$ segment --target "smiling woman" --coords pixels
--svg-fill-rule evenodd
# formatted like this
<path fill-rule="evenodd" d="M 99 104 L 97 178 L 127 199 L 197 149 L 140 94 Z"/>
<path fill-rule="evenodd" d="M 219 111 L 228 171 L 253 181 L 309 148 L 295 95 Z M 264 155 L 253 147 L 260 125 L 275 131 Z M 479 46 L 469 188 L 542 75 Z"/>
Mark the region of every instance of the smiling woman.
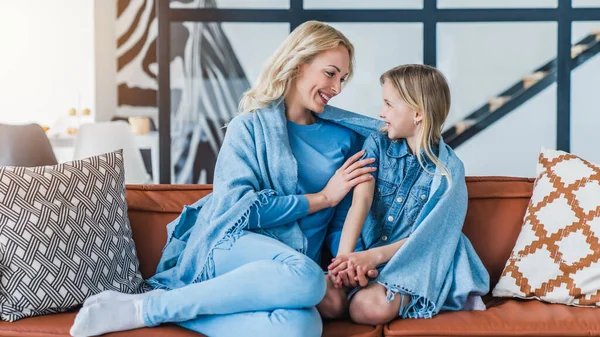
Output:
<path fill-rule="evenodd" d="M 341 93 L 343 83 L 349 75 L 350 61 L 349 53 L 347 48 L 343 46 L 339 46 L 318 55 L 308 63 L 301 64 L 298 71 L 298 75 L 294 83 L 286 96 L 286 101 L 288 108 L 286 112 L 288 120 L 302 124 L 312 124 L 315 120 L 311 114 L 305 114 L 304 111 L 292 110 L 293 107 L 307 107 L 312 111 L 318 113 L 324 111 L 325 106 L 331 98 Z M 301 120 L 300 117 L 306 117 L 308 120 Z"/>
<path fill-rule="evenodd" d="M 333 39 L 332 27 L 316 21 L 309 21 L 301 25 L 304 29 L 298 29 L 291 33 L 284 43 L 271 57 L 266 63 L 267 67 L 263 69 L 255 85 L 243 95 L 239 107 L 240 112 L 249 112 L 264 107 L 283 96 L 289 97 L 293 100 L 299 99 L 303 103 L 312 102 L 309 108 L 316 112 L 322 112 L 324 104 L 320 107 L 313 102 L 323 92 L 329 99 L 324 98 L 326 102 L 341 91 L 341 83 L 351 77 L 354 66 L 354 46 L 340 33 L 339 37 Z M 328 36 L 332 40 L 324 40 Z M 305 81 L 308 77 L 311 81 Z"/>
<path fill-rule="evenodd" d="M 156 289 L 143 295 L 128 295 L 109 291 L 90 298 L 79 313 L 71 330 L 72 336 L 87 336 L 172 322 L 192 330 L 212 336 L 246 335 L 275 336 L 321 336 L 322 322 L 315 306 L 321 302 L 327 290 L 325 277 L 318 263 L 330 221 L 343 221 L 347 207 L 334 208 L 348 203 L 347 193 L 357 184 L 374 179 L 370 174 L 376 169 L 363 167 L 373 159 L 360 159 L 362 152 L 355 152 L 367 135 L 381 127 L 378 121 L 329 106 L 328 101 L 342 91 L 342 83 L 352 75 L 353 46 L 341 32 L 322 22 L 309 21 L 296 28 L 269 59 L 253 87 L 243 95 L 239 106 L 242 113 L 229 123 L 215 169 L 214 192 L 185 209 L 181 216 L 167 226 L 169 237 L 155 276 L 146 281 Z"/>

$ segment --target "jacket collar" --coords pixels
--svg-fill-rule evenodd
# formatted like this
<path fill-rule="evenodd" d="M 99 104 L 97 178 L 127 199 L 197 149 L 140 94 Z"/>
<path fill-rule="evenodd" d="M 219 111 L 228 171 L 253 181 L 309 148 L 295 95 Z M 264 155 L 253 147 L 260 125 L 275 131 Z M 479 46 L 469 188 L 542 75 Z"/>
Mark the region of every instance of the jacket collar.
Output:
<path fill-rule="evenodd" d="M 389 157 L 397 158 L 401 158 L 407 155 L 410 155 L 411 153 L 408 146 L 406 139 L 399 139 L 401 140 L 391 141 L 390 140 L 388 148 L 386 152 Z"/>

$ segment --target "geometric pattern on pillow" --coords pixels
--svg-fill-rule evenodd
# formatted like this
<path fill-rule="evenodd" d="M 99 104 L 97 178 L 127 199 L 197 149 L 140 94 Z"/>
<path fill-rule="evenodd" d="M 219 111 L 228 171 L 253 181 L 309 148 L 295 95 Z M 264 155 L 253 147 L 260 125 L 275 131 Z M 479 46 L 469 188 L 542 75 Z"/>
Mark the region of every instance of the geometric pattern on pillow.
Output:
<path fill-rule="evenodd" d="M 143 283 L 127 214 L 122 151 L 115 152 L 53 166 L 29 168 L 19 167 L 0 167 L 0 300 L 2 320 L 13 321 L 26 317 L 64 311 L 81 304 L 88 297 L 104 290 L 114 290 L 127 293 L 137 293 L 142 291 Z"/>
<path fill-rule="evenodd" d="M 540 154 L 537 169 L 537 175 L 531 200 L 528 206 L 521 232 L 500 279 L 493 292 L 493 296 L 508 296 L 524 298 L 533 298 L 547 302 L 581 306 L 600 306 L 600 167 L 574 155 L 559 151 L 543 149 Z"/>

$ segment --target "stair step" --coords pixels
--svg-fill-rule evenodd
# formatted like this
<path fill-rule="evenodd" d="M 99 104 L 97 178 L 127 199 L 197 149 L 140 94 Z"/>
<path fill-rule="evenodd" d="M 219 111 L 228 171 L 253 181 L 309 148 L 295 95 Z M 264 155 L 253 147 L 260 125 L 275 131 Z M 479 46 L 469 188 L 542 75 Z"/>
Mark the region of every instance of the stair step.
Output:
<path fill-rule="evenodd" d="M 596 28 L 592 30 L 591 34 L 596 36 L 596 41 L 600 41 L 600 27 L 598 28 Z"/>
<path fill-rule="evenodd" d="M 523 85 L 524 89 L 527 89 L 532 86 L 546 76 L 548 73 L 544 71 L 538 71 L 523 77 Z"/>
<path fill-rule="evenodd" d="M 493 98 L 488 101 L 489 105 L 489 109 L 491 113 L 492 112 L 496 110 L 510 100 L 510 96 L 499 96 Z"/>
<path fill-rule="evenodd" d="M 571 49 L 571 58 L 575 58 L 576 57 L 588 48 L 588 45 L 586 44 L 580 44 L 573 46 Z"/>
<path fill-rule="evenodd" d="M 455 132 L 456 135 L 463 133 L 464 131 L 476 123 L 476 120 L 472 119 L 465 119 L 454 124 Z"/>

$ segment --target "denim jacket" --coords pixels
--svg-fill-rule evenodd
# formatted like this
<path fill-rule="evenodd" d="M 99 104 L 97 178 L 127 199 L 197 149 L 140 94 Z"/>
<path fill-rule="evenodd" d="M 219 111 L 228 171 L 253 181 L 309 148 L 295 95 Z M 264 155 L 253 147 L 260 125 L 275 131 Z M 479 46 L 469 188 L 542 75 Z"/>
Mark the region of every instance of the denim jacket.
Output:
<path fill-rule="evenodd" d="M 423 163 L 429 173 L 422 168 L 415 155 L 411 153 L 406 140 L 392 141 L 383 134 L 375 133 L 368 137 L 364 144 L 365 158 L 375 158 L 376 162 L 371 165 L 377 167 L 378 171 L 372 172 L 376 181 L 376 185 L 372 208 L 367 218 L 360 238 L 362 247 L 366 249 L 389 244 L 400 240 L 406 237 L 411 233 L 417 217 L 428 199 L 435 166 L 429 159 L 423 157 Z"/>
<path fill-rule="evenodd" d="M 389 244 L 407 238 L 404 244 L 384 266 L 379 266 L 380 273 L 375 281 L 387 288 L 387 300 L 391 301 L 398 293 L 409 296 L 409 303 L 402 303 L 399 316 L 403 318 L 431 318 L 441 310 L 462 310 L 472 300 L 487 293 L 489 289 L 489 275 L 466 236 L 461 232 L 466 214 L 468 199 L 463 165 L 451 148 L 440 139 L 440 144 L 434 151 L 442 165 L 449 171 L 451 179 L 442 175 L 440 170 L 426 157 L 422 157 L 423 168 L 419 163 L 416 156 L 410 153 L 406 140 L 392 141 L 385 134 L 375 133 L 366 138 L 363 148 L 367 158 L 376 158 L 376 188 L 371 208 L 363 228 L 357 247 L 368 249 Z"/>

